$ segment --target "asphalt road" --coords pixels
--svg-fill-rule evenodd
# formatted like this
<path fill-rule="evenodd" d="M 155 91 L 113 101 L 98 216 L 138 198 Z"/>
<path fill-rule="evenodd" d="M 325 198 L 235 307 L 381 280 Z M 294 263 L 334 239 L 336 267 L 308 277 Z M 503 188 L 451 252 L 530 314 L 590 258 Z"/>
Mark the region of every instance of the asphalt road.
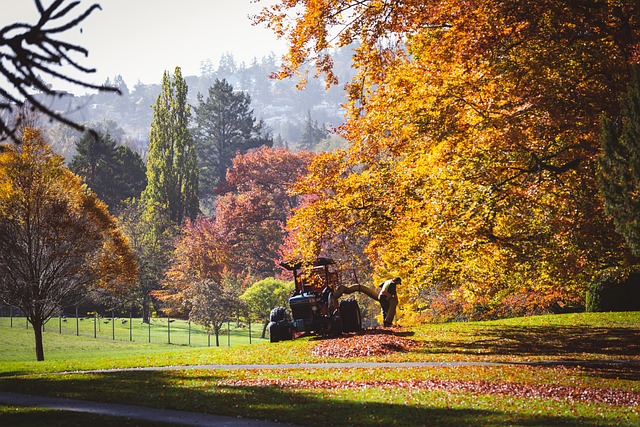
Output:
<path fill-rule="evenodd" d="M 34 396 L 7 392 L 0 392 L 0 403 L 16 406 L 38 407 L 58 410 L 88 413 L 151 421 L 172 423 L 187 426 L 245 427 L 281 427 L 286 424 L 268 421 L 239 418 L 182 411 L 152 408 L 118 404 L 93 402 L 82 400 Z"/>

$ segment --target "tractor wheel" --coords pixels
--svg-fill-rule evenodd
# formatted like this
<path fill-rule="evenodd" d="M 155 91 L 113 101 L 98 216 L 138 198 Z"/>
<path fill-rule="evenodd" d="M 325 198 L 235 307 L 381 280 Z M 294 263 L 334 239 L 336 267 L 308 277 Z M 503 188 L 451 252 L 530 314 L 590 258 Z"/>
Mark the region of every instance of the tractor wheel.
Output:
<path fill-rule="evenodd" d="M 270 339 L 270 343 L 288 340 L 293 340 L 293 331 L 290 322 L 286 321 L 282 321 L 280 322 L 269 322 L 268 327 Z"/>
<path fill-rule="evenodd" d="M 278 324 L 272 321 L 268 323 L 268 329 L 270 341 L 271 343 L 278 342 L 280 341 L 279 334 L 279 329 Z"/>
<path fill-rule="evenodd" d="M 347 332 L 357 332 L 362 329 L 362 325 L 361 314 L 359 306 L 357 302 L 354 298 L 350 298 L 340 302 L 340 318 L 342 322 L 342 331 Z"/>
<path fill-rule="evenodd" d="M 283 321 L 288 317 L 287 313 L 287 309 L 284 307 L 277 307 L 273 309 L 272 309 L 270 313 L 270 321 L 273 322 L 279 322 Z"/>

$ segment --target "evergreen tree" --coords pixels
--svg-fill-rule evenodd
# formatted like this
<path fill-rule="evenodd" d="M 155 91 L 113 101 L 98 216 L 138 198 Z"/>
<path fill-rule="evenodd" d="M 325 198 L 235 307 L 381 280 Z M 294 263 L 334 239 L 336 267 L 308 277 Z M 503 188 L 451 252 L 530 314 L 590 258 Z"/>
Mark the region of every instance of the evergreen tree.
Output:
<path fill-rule="evenodd" d="M 299 145 L 301 149 L 309 150 L 313 150 L 321 141 L 327 137 L 327 131 L 323 126 L 319 126 L 316 120 L 312 120 L 310 111 L 309 110 L 306 120 L 304 130 L 301 136 Z"/>
<path fill-rule="evenodd" d="M 69 165 L 70 170 L 83 178 L 88 187 L 92 189 L 101 200 L 105 202 L 112 211 L 121 201 L 130 198 L 138 197 L 146 185 L 145 166 L 140 156 L 128 147 L 122 145 L 118 145 L 109 132 L 103 133 L 86 131 L 76 143 L 76 152 Z"/>
<path fill-rule="evenodd" d="M 134 198 L 138 198 L 147 185 L 147 179 L 145 169 L 146 167 L 140 155 L 132 150 L 127 145 L 118 145 L 115 150 L 116 167 L 115 169 L 114 182 L 117 186 L 117 197 L 118 203 L 124 200 Z"/>
<path fill-rule="evenodd" d="M 273 141 L 261 122 L 256 120 L 250 107 L 251 99 L 249 95 L 242 92 L 234 92 L 233 87 L 224 79 L 215 81 L 214 86 L 210 87 L 206 101 L 202 95 L 198 94 L 199 106 L 195 108 L 196 116 L 195 138 L 197 142 L 198 160 L 200 171 L 200 197 L 208 197 L 213 195 L 215 186 L 224 182 L 227 170 L 232 160 L 238 152 L 245 153 L 250 149 L 264 145 L 273 146 Z"/>
<path fill-rule="evenodd" d="M 625 239 L 629 248 L 635 255 L 640 255 L 640 67 L 636 66 L 633 71 L 631 83 L 626 94 L 622 97 L 620 115 L 615 121 L 603 115 L 601 140 L 602 152 L 599 158 L 599 183 L 600 191 L 604 200 L 606 212 L 612 216 L 616 229 Z"/>
<path fill-rule="evenodd" d="M 162 82 L 162 90 L 153 108 L 154 117 L 151 125 L 147 171 L 148 185 L 143 193 L 143 197 L 149 209 L 159 206 L 168 208 L 171 220 L 181 226 L 186 216 L 194 220 L 199 211 L 198 200 L 198 168 L 193 138 L 189 129 L 190 107 L 187 102 L 188 87 L 181 74 L 180 68 L 176 67 L 173 78 L 165 71 Z"/>

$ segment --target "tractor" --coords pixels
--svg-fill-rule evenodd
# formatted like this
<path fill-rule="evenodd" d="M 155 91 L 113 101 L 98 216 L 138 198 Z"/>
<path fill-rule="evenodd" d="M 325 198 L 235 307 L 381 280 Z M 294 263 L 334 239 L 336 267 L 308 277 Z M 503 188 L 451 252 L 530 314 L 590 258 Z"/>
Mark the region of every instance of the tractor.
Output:
<path fill-rule="evenodd" d="M 310 267 L 298 261 L 280 263 L 283 268 L 293 272 L 295 287 L 289 299 L 290 316 L 286 307 L 276 307 L 271 312 L 268 327 L 271 342 L 275 342 L 292 339 L 296 333 L 302 333 L 337 336 L 345 332 L 356 332 L 362 329 L 362 322 L 360 308 L 356 300 L 352 298 L 340 300 L 341 296 L 359 291 L 377 300 L 378 291 L 359 284 L 354 270 L 339 270 L 334 260 L 330 258 L 317 258 Z M 342 281 L 349 281 L 357 284 L 345 285 Z"/>

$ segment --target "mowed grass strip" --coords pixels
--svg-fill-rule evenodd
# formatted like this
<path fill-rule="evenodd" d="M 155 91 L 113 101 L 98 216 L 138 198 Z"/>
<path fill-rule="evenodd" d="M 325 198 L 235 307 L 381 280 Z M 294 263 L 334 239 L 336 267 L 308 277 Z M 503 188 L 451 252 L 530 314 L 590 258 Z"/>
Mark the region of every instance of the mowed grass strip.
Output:
<path fill-rule="evenodd" d="M 489 322 L 431 325 L 395 331 L 398 335 L 424 343 L 415 350 L 366 359 L 332 358 L 339 361 L 382 360 L 410 361 L 421 360 L 494 360 L 520 363 L 494 366 L 470 366 L 397 369 L 284 369 L 223 371 L 202 370 L 49 374 L 56 371 L 142 366 L 188 365 L 210 363 L 292 363 L 325 361 L 313 355 L 314 346 L 323 340 L 308 338 L 274 344 L 256 344 L 225 348 L 202 348 L 108 341 L 45 333 L 45 355 L 50 359 L 39 363 L 26 361 L 34 349 L 24 342 L 8 345 L 16 353 L 10 356 L 0 349 L 0 390 L 158 407 L 283 421 L 308 425 L 504 425 L 640 425 L 639 408 L 635 405 L 624 405 L 560 396 L 525 398 L 515 392 L 489 393 L 484 389 L 437 390 L 402 387 L 372 387 L 374 381 L 463 381 L 467 383 L 479 381 L 514 389 L 556 386 L 587 391 L 612 390 L 627 395 L 640 392 L 639 343 L 640 312 L 545 316 Z M 32 336 L 14 329 L 0 327 L 0 339 L 32 342 Z M 562 360 L 572 363 L 563 365 L 541 363 Z"/>

